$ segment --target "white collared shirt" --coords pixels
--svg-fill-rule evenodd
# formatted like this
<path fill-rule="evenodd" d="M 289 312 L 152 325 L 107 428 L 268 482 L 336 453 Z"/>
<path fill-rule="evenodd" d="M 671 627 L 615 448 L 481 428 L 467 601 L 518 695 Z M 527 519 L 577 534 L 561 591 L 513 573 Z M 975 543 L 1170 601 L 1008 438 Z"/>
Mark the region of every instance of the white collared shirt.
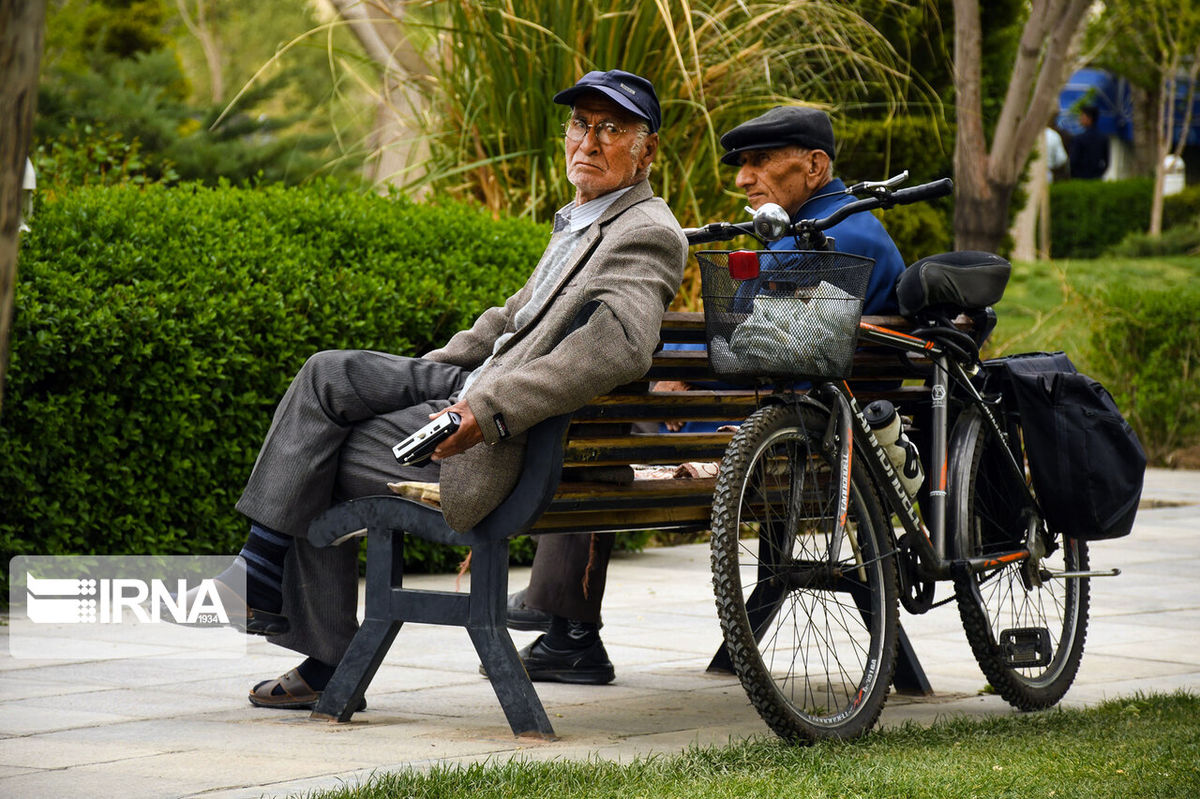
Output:
<path fill-rule="evenodd" d="M 577 232 L 584 229 L 600 218 L 607 209 L 617 200 L 634 187 L 632 185 L 627 187 L 613 191 L 580 205 L 572 203 L 565 206 L 556 213 L 554 228 L 555 232 L 564 229 L 568 229 L 572 232 Z"/>

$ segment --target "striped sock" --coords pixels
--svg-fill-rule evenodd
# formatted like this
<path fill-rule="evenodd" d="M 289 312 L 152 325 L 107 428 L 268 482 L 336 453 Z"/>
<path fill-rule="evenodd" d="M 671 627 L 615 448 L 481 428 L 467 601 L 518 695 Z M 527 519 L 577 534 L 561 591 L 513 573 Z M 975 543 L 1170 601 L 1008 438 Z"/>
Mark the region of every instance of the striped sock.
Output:
<path fill-rule="evenodd" d="M 247 603 L 250 607 L 269 612 L 278 613 L 282 606 L 282 578 L 285 558 L 294 541 L 291 536 L 272 531 L 252 522 L 247 540 L 239 554 L 245 560 Z"/>

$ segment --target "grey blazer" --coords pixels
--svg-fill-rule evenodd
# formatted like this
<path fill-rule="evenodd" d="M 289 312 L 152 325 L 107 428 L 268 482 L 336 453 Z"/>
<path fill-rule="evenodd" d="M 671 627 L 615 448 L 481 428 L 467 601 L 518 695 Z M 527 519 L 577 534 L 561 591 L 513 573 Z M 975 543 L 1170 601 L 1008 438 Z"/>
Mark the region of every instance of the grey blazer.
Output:
<path fill-rule="evenodd" d="M 533 320 L 505 342 L 465 395 L 486 442 L 441 463 L 441 506 L 448 524 L 456 530 L 470 529 L 499 504 L 515 486 L 523 461 L 526 430 L 543 419 L 580 408 L 594 397 L 646 373 L 658 343 L 662 315 L 680 286 L 687 255 L 686 239 L 667 206 L 644 181 L 634 186 L 588 228 L 549 300 Z M 485 361 L 500 334 L 514 331 L 513 317 L 532 295 L 532 280 L 500 306 L 484 311 L 471 328 L 455 335 L 445 346 L 422 357 L 474 369 Z M 583 328 L 569 331 L 579 312 L 591 302 L 594 309 Z"/>

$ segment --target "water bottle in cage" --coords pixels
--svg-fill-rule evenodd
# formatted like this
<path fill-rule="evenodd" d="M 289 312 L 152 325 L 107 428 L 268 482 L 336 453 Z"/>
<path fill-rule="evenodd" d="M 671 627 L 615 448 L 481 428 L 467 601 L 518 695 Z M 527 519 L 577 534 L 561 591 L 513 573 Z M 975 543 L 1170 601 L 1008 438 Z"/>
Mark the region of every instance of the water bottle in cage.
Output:
<path fill-rule="evenodd" d="M 902 428 L 900 416 L 892 403 L 886 400 L 877 400 L 869 404 L 864 411 L 867 421 L 876 437 L 883 448 L 897 473 L 904 489 L 910 497 L 915 495 L 922 483 L 924 476 L 917 447 L 905 434 Z"/>

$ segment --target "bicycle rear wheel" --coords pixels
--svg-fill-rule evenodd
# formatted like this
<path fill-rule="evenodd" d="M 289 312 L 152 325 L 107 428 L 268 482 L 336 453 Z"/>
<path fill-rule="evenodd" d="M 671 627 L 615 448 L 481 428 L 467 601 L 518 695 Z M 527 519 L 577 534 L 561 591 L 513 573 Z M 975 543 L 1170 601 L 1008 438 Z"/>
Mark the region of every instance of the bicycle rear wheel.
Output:
<path fill-rule="evenodd" d="M 1074 680 L 1081 661 L 1088 619 L 1089 587 L 1088 578 L 1051 578 L 1048 574 L 1087 570 L 1088 562 L 1087 543 L 1081 540 L 1040 534 L 1046 555 L 1027 561 L 1001 565 L 972 575 L 955 577 L 956 596 L 967 639 L 980 666 L 993 688 L 1015 708 L 1034 711 L 1058 703 Z M 1022 546 L 1033 510 L 1024 498 L 1024 490 L 1004 460 L 1003 443 L 989 430 L 979 409 L 969 408 L 955 427 L 950 460 L 949 518 L 956 555 L 961 558 L 987 556 Z M 1010 423 L 1010 440 L 1024 460 L 1020 426 Z"/>
<path fill-rule="evenodd" d="M 714 496 L 712 520 L 712 566 L 717 608 L 731 662 L 755 708 L 773 731 L 785 739 L 805 742 L 862 735 L 875 723 L 886 700 L 896 660 L 898 600 L 894 558 L 882 534 L 884 520 L 865 470 L 854 463 L 849 517 L 839 556 L 831 561 L 830 548 L 837 509 L 836 458 L 823 452 L 820 443 L 829 417 L 817 408 L 772 406 L 757 411 L 742 425 L 726 452 Z"/>

